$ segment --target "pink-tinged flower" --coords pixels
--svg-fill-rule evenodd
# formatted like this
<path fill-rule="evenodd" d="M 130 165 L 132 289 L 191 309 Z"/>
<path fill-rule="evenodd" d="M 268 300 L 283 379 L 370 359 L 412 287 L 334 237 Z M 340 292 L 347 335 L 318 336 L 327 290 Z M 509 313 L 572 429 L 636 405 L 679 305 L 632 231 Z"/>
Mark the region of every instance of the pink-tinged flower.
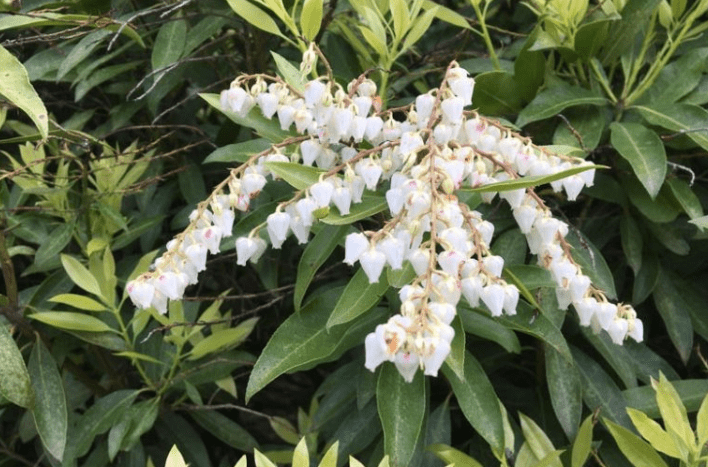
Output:
<path fill-rule="evenodd" d="M 406 382 L 412 382 L 416 372 L 420 364 L 420 359 L 419 355 L 409 352 L 401 352 L 396 355 L 394 362 L 397 369 Z"/>
<path fill-rule="evenodd" d="M 370 283 L 377 283 L 386 262 L 386 255 L 372 247 L 370 248 L 362 254 L 359 259 L 362 267 L 368 278 Z"/>
<path fill-rule="evenodd" d="M 460 268 L 466 259 L 466 255 L 456 250 L 446 250 L 438 254 L 437 262 L 445 273 L 457 278 L 460 272 Z"/>
<path fill-rule="evenodd" d="M 156 276 L 153 281 L 155 289 L 171 300 L 178 300 L 182 298 L 183 287 L 181 287 L 178 276 L 174 272 L 168 271 Z"/>
<path fill-rule="evenodd" d="M 144 309 L 149 308 L 151 305 L 155 291 L 154 286 L 146 281 L 140 280 L 132 280 L 127 285 L 126 290 L 134 305 L 139 308 Z"/>
<path fill-rule="evenodd" d="M 290 224 L 290 215 L 285 212 L 277 212 L 270 214 L 267 218 L 267 229 L 273 248 L 278 249 L 280 248 L 287 237 Z"/>

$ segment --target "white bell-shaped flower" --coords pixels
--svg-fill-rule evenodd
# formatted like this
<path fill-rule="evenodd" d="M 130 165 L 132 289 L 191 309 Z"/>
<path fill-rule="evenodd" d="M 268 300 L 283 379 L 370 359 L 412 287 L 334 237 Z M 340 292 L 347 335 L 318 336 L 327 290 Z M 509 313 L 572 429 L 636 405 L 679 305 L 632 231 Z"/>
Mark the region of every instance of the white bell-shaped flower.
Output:
<path fill-rule="evenodd" d="M 248 173 L 243 176 L 241 183 L 241 192 L 245 195 L 249 197 L 253 197 L 257 195 L 262 189 L 266 185 L 266 180 L 264 176 L 260 174 L 256 173 Z"/>
<path fill-rule="evenodd" d="M 304 197 L 297 201 L 295 205 L 296 212 L 297 212 L 301 219 L 303 224 L 307 226 L 311 226 L 313 222 L 313 213 L 317 208 L 317 203 L 308 197 Z"/>
<path fill-rule="evenodd" d="M 579 318 L 580 324 L 583 326 L 590 326 L 592 318 L 596 314 L 599 309 L 599 304 L 596 299 L 590 297 L 586 297 L 581 300 L 573 303 Z"/>
<path fill-rule="evenodd" d="M 330 181 L 326 180 L 322 180 L 312 185 L 309 189 L 310 194 L 315 202 L 318 208 L 328 206 L 330 203 L 332 195 L 334 191 L 334 185 Z"/>
<path fill-rule="evenodd" d="M 240 237 L 236 239 L 235 245 L 237 256 L 237 265 L 245 266 L 248 260 L 255 254 L 258 249 L 258 245 L 254 239 L 250 237 Z"/>
<path fill-rule="evenodd" d="M 280 248 L 287 237 L 290 224 L 290 215 L 285 212 L 274 212 L 267 217 L 267 229 L 273 248 L 278 249 Z"/>
<path fill-rule="evenodd" d="M 519 291 L 516 286 L 507 283 L 504 287 L 504 299 L 503 308 L 504 312 L 508 315 L 515 315 L 518 303 L 519 297 Z"/>
<path fill-rule="evenodd" d="M 460 268 L 465 260 L 467 259 L 466 255 L 456 250 L 447 250 L 438 254 L 437 261 L 444 272 L 454 277 L 459 277 L 460 272 Z"/>
<path fill-rule="evenodd" d="M 423 275 L 428 269 L 430 262 L 430 254 L 428 249 L 415 249 L 409 254 L 408 259 L 413 267 L 415 273 L 419 276 Z"/>
<path fill-rule="evenodd" d="M 402 268 L 404 257 L 405 246 L 399 239 L 393 236 L 389 236 L 377 243 L 377 249 L 385 254 L 387 262 L 393 270 L 398 270 Z"/>
<path fill-rule="evenodd" d="M 441 101 L 441 108 L 443 116 L 443 121 L 454 126 L 462 123 L 462 115 L 465 104 L 464 99 L 460 97 L 452 97 Z"/>
<path fill-rule="evenodd" d="M 190 245 L 184 251 L 188 261 L 195 267 L 198 272 L 200 272 L 206 269 L 207 247 L 203 244 L 197 242 Z"/>
<path fill-rule="evenodd" d="M 496 283 L 489 284 L 482 288 L 480 296 L 481 299 L 490 311 L 493 317 L 501 316 L 505 298 L 504 286 Z"/>
<path fill-rule="evenodd" d="M 481 294 L 483 289 L 483 285 L 481 279 L 478 275 L 474 275 L 462 279 L 461 281 L 462 293 L 470 305 L 470 306 L 475 307 L 479 306 L 479 302 Z M 502 305 L 503 307 L 503 300 Z"/>
<path fill-rule="evenodd" d="M 368 278 L 370 283 L 377 283 L 386 262 L 386 255 L 375 248 L 372 247 L 365 251 L 359 258 L 362 267 Z"/>
<path fill-rule="evenodd" d="M 178 300 L 182 298 L 182 293 L 183 289 L 180 285 L 178 275 L 171 271 L 165 271 L 156 276 L 153 282 L 155 289 L 171 300 Z"/>
<path fill-rule="evenodd" d="M 416 372 L 420 365 L 420 359 L 419 355 L 409 352 L 401 352 L 396 355 L 394 362 L 397 369 L 406 382 L 412 382 Z"/>
<path fill-rule="evenodd" d="M 489 255 L 482 258 L 482 264 L 485 270 L 490 274 L 495 277 L 500 277 L 502 273 L 504 265 L 504 260 L 501 256 L 493 255 Z"/>
<path fill-rule="evenodd" d="M 635 341 L 639 343 L 643 341 L 644 332 L 643 323 L 640 319 L 636 318 L 628 320 L 628 336 L 635 340 Z"/>
<path fill-rule="evenodd" d="M 263 114 L 267 119 L 271 119 L 277 110 L 278 104 L 278 98 L 276 95 L 269 93 L 260 93 L 256 98 L 256 102 L 260 108 Z"/>
<path fill-rule="evenodd" d="M 456 315 L 456 310 L 454 306 L 448 303 L 440 302 L 433 302 L 428 304 L 428 307 L 431 312 L 446 325 L 450 324 Z"/>
<path fill-rule="evenodd" d="M 617 317 L 608 327 L 607 331 L 611 339 L 614 343 L 618 345 L 622 345 L 628 333 L 628 323 L 625 319 Z"/>
<path fill-rule="evenodd" d="M 448 341 L 441 339 L 435 339 L 435 345 L 431 347 L 432 352 L 428 356 L 421 357 L 424 367 L 424 374 L 427 375 L 436 377 L 441 366 L 451 351 L 451 347 Z"/>
<path fill-rule="evenodd" d="M 347 236 L 345 242 L 345 257 L 344 262 L 347 264 L 352 265 L 359 260 L 362 254 L 370 248 L 368 237 L 361 233 L 352 233 Z"/>
<path fill-rule="evenodd" d="M 332 201 L 340 212 L 340 215 L 345 216 L 349 214 L 352 201 L 352 196 L 350 188 L 347 186 L 338 186 L 334 191 L 332 195 Z"/>
<path fill-rule="evenodd" d="M 359 173 L 365 182 L 366 186 L 369 190 L 375 190 L 379 180 L 383 172 L 381 165 L 375 161 L 371 159 L 365 159 L 360 162 L 357 166 Z"/>

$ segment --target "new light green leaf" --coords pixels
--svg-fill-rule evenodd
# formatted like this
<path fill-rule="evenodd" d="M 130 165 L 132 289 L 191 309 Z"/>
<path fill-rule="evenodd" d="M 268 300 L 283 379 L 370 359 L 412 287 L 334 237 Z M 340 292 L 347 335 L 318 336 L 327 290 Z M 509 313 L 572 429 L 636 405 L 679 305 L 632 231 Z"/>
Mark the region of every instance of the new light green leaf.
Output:
<path fill-rule="evenodd" d="M 620 449 L 630 462 L 636 467 L 668 467 L 668 465 L 663 461 L 658 453 L 647 443 L 622 426 L 618 425 L 607 419 L 603 419 Z"/>
<path fill-rule="evenodd" d="M 259 318 L 251 318 L 242 322 L 237 326 L 233 328 L 224 329 L 216 331 L 196 344 L 189 356 L 188 360 L 195 360 L 207 355 L 226 348 L 238 345 L 244 341 L 252 331 Z"/>
<path fill-rule="evenodd" d="M 106 311 L 108 307 L 86 296 L 68 293 L 66 294 L 60 294 L 50 298 L 48 301 L 67 305 L 87 311 Z"/>
<path fill-rule="evenodd" d="M 0 395 L 14 404 L 27 408 L 32 408 L 34 401 L 34 396 L 29 374 L 20 351 L 6 326 L 0 322 Z"/>
<path fill-rule="evenodd" d="M 384 434 L 384 450 L 394 464 L 402 466 L 408 465 L 415 451 L 415 447 L 422 432 L 426 409 L 426 388 L 425 377 L 421 371 L 417 371 L 412 382 L 407 383 L 399 373 L 395 366 L 386 362 L 381 369 L 376 389 L 378 410 Z"/>
<path fill-rule="evenodd" d="M 611 143 L 623 158 L 629 162 L 633 169 L 635 174 L 652 198 L 656 197 L 664 181 L 666 173 L 666 155 L 663 143 L 655 132 L 638 123 L 629 123 L 614 122 L 610 125 Z"/>
<path fill-rule="evenodd" d="M 382 274 L 377 283 L 369 283 L 368 278 L 363 269 L 360 268 L 347 285 L 337 303 L 328 320 L 326 325 L 328 330 L 334 326 L 346 323 L 351 321 L 375 306 L 389 287 L 384 274 Z"/>
<path fill-rule="evenodd" d="M 114 330 L 104 322 L 93 316 L 80 313 L 56 311 L 49 311 L 45 312 L 39 312 L 29 315 L 30 318 L 60 329 L 91 332 L 110 332 Z"/>
<path fill-rule="evenodd" d="M 48 115 L 44 104 L 31 84 L 26 70 L 22 63 L 0 44 L 0 94 L 22 110 L 30 117 L 35 124 L 43 138 L 47 138 L 48 134 Z"/>
<path fill-rule="evenodd" d="M 305 0 L 303 4 L 300 20 L 301 30 L 303 34 L 308 41 L 314 40 L 320 30 L 323 14 L 323 0 Z"/>
<path fill-rule="evenodd" d="M 233 10 L 238 15 L 255 27 L 262 30 L 285 39 L 286 37 L 284 36 L 275 22 L 268 14 L 258 7 L 246 0 L 227 0 L 229 5 Z"/>
<path fill-rule="evenodd" d="M 290 162 L 266 162 L 265 165 L 271 172 L 282 178 L 293 187 L 299 190 L 305 189 L 318 182 L 320 175 L 327 173 L 323 170 L 318 168 Z"/>
<path fill-rule="evenodd" d="M 53 358 L 42 342 L 38 339 L 31 353 L 28 368 L 35 396 L 35 403 L 32 413 L 36 427 L 45 448 L 53 457 L 61 461 L 63 457 L 67 440 L 68 420 L 66 397 L 61 375 Z"/>
<path fill-rule="evenodd" d="M 66 254 L 62 254 L 60 259 L 65 270 L 74 283 L 82 289 L 99 297 L 102 297 L 101 289 L 95 277 L 91 274 L 87 268 L 74 258 Z"/>
<path fill-rule="evenodd" d="M 589 415 L 582 423 L 573 442 L 571 456 L 571 467 L 583 467 L 589 455 L 590 455 L 592 439 L 593 419 L 593 415 Z"/>
<path fill-rule="evenodd" d="M 631 408 L 627 408 L 627 412 L 638 432 L 657 450 L 672 457 L 680 458 L 680 455 L 669 434 L 655 421 L 650 418 L 644 413 L 638 410 Z"/>
<path fill-rule="evenodd" d="M 272 50 L 271 53 L 278 69 L 279 73 L 289 85 L 299 92 L 304 92 L 305 86 L 305 78 L 298 68 L 293 65 L 286 59 Z M 322 0 L 314 0 L 318 2 Z"/>
<path fill-rule="evenodd" d="M 450 446 L 442 444 L 434 444 L 427 447 L 426 450 L 434 453 L 440 459 L 449 464 L 454 464 L 455 466 L 476 467 L 484 467 L 473 458 L 462 452 Z"/>
<path fill-rule="evenodd" d="M 531 419 L 522 413 L 519 413 L 521 427 L 525 439 L 534 455 L 539 459 L 544 459 L 555 451 L 555 448 L 550 440 L 543 430 Z M 549 461 L 549 466 L 554 467 L 562 467 L 560 460 L 554 459 Z"/>

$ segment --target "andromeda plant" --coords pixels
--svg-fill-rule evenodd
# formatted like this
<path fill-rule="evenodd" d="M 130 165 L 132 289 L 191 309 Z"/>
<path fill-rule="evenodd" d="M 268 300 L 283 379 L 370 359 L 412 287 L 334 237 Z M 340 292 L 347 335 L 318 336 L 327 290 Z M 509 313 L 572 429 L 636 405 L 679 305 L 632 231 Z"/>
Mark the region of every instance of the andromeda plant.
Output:
<path fill-rule="evenodd" d="M 573 258 L 567 236 L 568 225 L 554 217 L 532 186 L 550 181 L 554 191 L 563 191 L 573 201 L 584 187 L 592 185 L 595 166 L 579 158 L 550 152 L 502 125 L 465 108 L 472 104 L 474 81 L 455 61 L 450 64 L 439 87 L 416 97 L 413 103 L 401 108 L 382 110 L 375 83 L 363 75 L 343 88 L 328 75 L 307 82 L 263 75 L 240 76 L 221 95 L 221 107 L 243 118 L 258 110 L 267 119 L 277 118 L 283 131 L 294 129 L 298 133 L 249 158 L 246 163 L 234 169 L 192 213 L 188 227 L 167 244 L 167 251 L 155 261 L 154 268 L 128 284 L 128 291 L 135 306 L 166 313 L 168 300 L 180 300 L 187 286 L 198 282 L 198 273 L 205 269 L 207 253 L 218 254 L 222 238 L 231 236 L 236 211 L 245 211 L 269 180 L 285 177 L 296 165 L 309 166 L 314 177 L 296 190 L 293 197 L 279 204 L 266 221 L 235 241 L 238 265 L 257 262 L 269 244 L 278 250 L 291 232 L 301 244 L 308 242 L 311 226 L 327 215 L 332 204 L 350 224 L 362 218 L 352 207 L 361 202 L 366 191 L 384 190 L 390 217 L 376 230 L 352 233 L 345 238 L 345 264 L 360 263 L 370 283 L 378 282 L 385 265 L 396 271 L 410 263 L 416 277 L 400 289 L 401 310 L 365 338 L 366 367 L 372 371 L 384 361 L 392 361 L 405 380 L 411 382 L 418 368 L 435 377 L 450 351 L 454 333 L 451 324 L 462 296 L 473 307 L 485 307 L 492 316 L 515 315 L 521 289 L 501 278 L 505 260 L 489 251 L 495 226 L 458 198 L 457 194 L 472 190 L 481 191 L 483 201 L 490 202 L 497 194 L 509 204 L 516 221 L 539 265 L 552 273 L 561 310 L 573 305 L 581 325 L 608 332 L 613 342 L 620 345 L 628 336 L 641 342 L 644 328 L 630 305 L 610 303 Z M 300 77 L 313 73 L 318 54 L 311 47 L 304 56 Z"/>

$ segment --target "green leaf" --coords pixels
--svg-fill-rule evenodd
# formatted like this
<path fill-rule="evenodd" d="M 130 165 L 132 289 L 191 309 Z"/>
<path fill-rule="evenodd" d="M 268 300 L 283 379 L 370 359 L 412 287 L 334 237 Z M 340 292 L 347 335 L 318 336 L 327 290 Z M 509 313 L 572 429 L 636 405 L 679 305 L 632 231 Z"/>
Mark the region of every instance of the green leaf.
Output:
<path fill-rule="evenodd" d="M 30 82 L 25 68 L 13 55 L 0 45 L 0 94 L 22 110 L 30 117 L 35 124 L 43 138 L 48 137 L 48 117 L 46 108 L 33 87 Z"/>
<path fill-rule="evenodd" d="M 708 120 L 708 111 L 696 105 L 683 103 L 677 103 L 669 105 L 635 106 L 631 108 L 638 110 L 640 113 L 650 124 L 655 125 L 680 133 L 684 133 L 692 140 L 703 149 L 708 150 L 708 128 L 706 124 Z"/>
<path fill-rule="evenodd" d="M 30 409 L 34 403 L 34 396 L 29 374 L 19 349 L 7 328 L 1 321 L 0 324 L 0 395 L 12 403 L 22 407 Z"/>
<path fill-rule="evenodd" d="M 582 166 L 578 166 L 550 175 L 526 176 L 515 179 L 492 183 L 473 188 L 463 188 L 459 191 L 466 192 L 501 192 L 515 190 L 525 188 L 534 187 L 566 178 L 573 175 L 592 169 L 602 169 L 608 167 L 599 165 L 586 165 Z"/>
<path fill-rule="evenodd" d="M 694 445 L 695 441 L 695 437 L 688 419 L 686 409 L 679 395 L 676 390 L 663 374 L 660 374 L 659 382 L 653 380 L 653 385 L 656 391 L 656 400 L 667 431 L 671 436 L 680 451 L 682 442 L 684 449 L 691 449 Z"/>
<path fill-rule="evenodd" d="M 283 179 L 292 186 L 299 190 L 303 190 L 318 182 L 320 175 L 326 172 L 325 170 L 296 163 L 286 162 L 266 162 L 265 166 L 272 172 Z"/>
<path fill-rule="evenodd" d="M 288 317 L 273 334 L 254 366 L 249 379 L 246 394 L 247 401 L 270 382 L 283 373 L 307 369 L 320 362 L 326 361 L 341 354 L 345 350 L 363 341 L 364 336 L 383 320 L 386 310 L 373 310 L 355 321 L 326 330 L 325 324 L 335 305 L 336 301 L 342 292 L 343 288 L 335 288 L 315 297 L 298 312 Z"/>
<path fill-rule="evenodd" d="M 651 197 L 655 198 L 663 184 L 666 173 L 666 155 L 662 141 L 655 132 L 640 124 L 613 122 L 610 126 L 612 145 L 616 148 L 620 155 L 630 163 L 636 175 Z"/>
<path fill-rule="evenodd" d="M 299 311 L 305 294 L 317 271 L 331 255 L 334 250 L 341 240 L 349 230 L 348 226 L 324 226 L 310 241 L 306 247 L 299 261 L 294 292 L 294 302 L 295 312 Z"/>
<path fill-rule="evenodd" d="M 555 451 L 553 444 L 543 430 L 532 420 L 522 413 L 519 413 L 521 428 L 525 439 L 536 458 L 543 459 L 547 456 Z M 552 461 L 547 465 L 555 467 L 562 467 L 561 461 L 556 459 Z"/>
<path fill-rule="evenodd" d="M 687 412 L 694 412 L 698 410 L 702 401 L 708 392 L 708 380 L 704 379 L 686 379 L 684 380 L 678 380 L 671 383 L 677 392 L 682 403 L 686 408 Z M 632 407 L 647 414 L 651 418 L 659 418 L 661 414 L 656 401 L 656 391 L 650 386 L 644 386 L 636 388 L 629 389 L 622 392 L 622 395 L 625 400 L 628 407 Z"/>
<path fill-rule="evenodd" d="M 216 331 L 196 344 L 189 355 L 188 360 L 195 360 L 210 354 L 227 348 L 236 346 L 240 344 L 249 336 L 258 320 L 258 317 L 245 320 L 235 327 Z"/>
<path fill-rule="evenodd" d="M 189 422 L 180 416 L 171 411 L 167 411 L 162 413 L 156 422 L 156 427 L 160 437 L 169 441 L 169 443 L 176 443 L 186 459 L 190 464 L 200 467 L 211 467 L 212 465 L 209 459 L 209 455 L 200 434 L 195 430 L 193 422 Z"/>
<path fill-rule="evenodd" d="M 93 52 L 107 36 L 111 35 L 111 31 L 104 29 L 100 29 L 86 35 L 74 46 L 61 63 L 57 71 L 56 80 L 60 81 L 65 75 L 90 56 Z"/>
<path fill-rule="evenodd" d="M 568 109 L 562 113 L 569 121 L 571 129 L 564 121 L 559 123 L 555 130 L 553 138 L 554 144 L 563 145 L 567 145 L 572 147 L 581 148 L 581 144 L 576 137 L 579 136 L 582 143 L 582 147 L 588 150 L 596 149 L 601 139 L 607 124 L 607 116 L 605 111 L 601 107 L 593 106 L 581 106 L 576 108 Z M 581 149 L 579 154 L 572 154 L 580 157 L 584 157 L 584 153 Z"/>
<path fill-rule="evenodd" d="M 267 139 L 272 142 L 278 143 L 284 140 L 290 133 L 281 129 L 277 120 L 270 120 L 264 117 L 258 108 L 254 107 L 245 118 L 227 109 L 221 107 L 219 94 L 202 93 L 198 95 L 215 109 L 227 116 L 230 120 L 239 125 L 253 129 L 260 136 Z"/>
<path fill-rule="evenodd" d="M 686 181 L 676 178 L 671 178 L 666 180 L 666 182 L 673 196 L 683 209 L 688 216 L 692 219 L 696 219 L 702 217 L 704 213 L 700 201 L 697 196 Z"/>
<path fill-rule="evenodd" d="M 655 199 L 651 199 L 648 193 L 634 177 L 620 177 L 624 189 L 633 205 L 647 218 L 656 224 L 672 222 L 680 213 L 680 208 L 674 200 L 669 191 L 668 187 L 664 185 Z"/>
<path fill-rule="evenodd" d="M 308 41 L 314 40 L 320 30 L 323 14 L 323 0 L 305 0 L 303 4 L 300 20 L 301 30 L 303 34 Z"/>
<path fill-rule="evenodd" d="M 533 336 L 540 339 L 552 347 L 566 359 L 572 362 L 572 357 L 568 345 L 559 328 L 545 316 L 537 310 L 535 311 L 530 305 L 523 301 L 520 301 L 517 307 L 517 314 L 513 316 L 504 316 L 496 319 L 507 327 Z"/>
<path fill-rule="evenodd" d="M 621 11 L 622 19 L 613 23 L 608 34 L 607 40 L 605 42 L 606 46 L 602 52 L 602 62 L 607 65 L 614 63 L 618 58 L 635 46 L 635 39 L 637 35 L 644 31 L 659 0 L 629 0 L 624 6 Z"/>
<path fill-rule="evenodd" d="M 593 416 L 591 413 L 583 422 L 578 431 L 572 446 L 571 461 L 571 467 L 583 467 L 589 455 L 590 455 L 592 439 L 593 420 Z"/>
<path fill-rule="evenodd" d="M 639 104 L 649 104 L 653 103 L 663 105 L 673 103 L 693 90 L 698 84 L 704 72 L 706 60 L 708 59 L 708 48 L 703 47 L 699 48 L 693 48 L 663 68 L 650 88 L 635 101 Z"/>
<path fill-rule="evenodd" d="M 270 52 L 273 57 L 280 74 L 290 86 L 299 92 L 304 92 L 306 79 L 297 67 L 293 66 L 289 61 L 280 55 L 272 51 Z M 323 0 L 309 0 L 313 2 L 317 1 L 321 2 Z"/>
<path fill-rule="evenodd" d="M 50 261 L 55 260 L 57 255 L 68 245 L 72 238 L 75 226 L 75 222 L 69 222 L 63 223 L 51 232 L 46 242 L 41 243 L 35 254 L 35 263 L 40 267 L 46 264 Z"/>
<path fill-rule="evenodd" d="M 50 298 L 48 301 L 68 305 L 86 311 L 106 311 L 108 307 L 88 297 L 81 295 L 68 293 L 66 294 L 60 294 Z"/>
<path fill-rule="evenodd" d="M 28 368 L 35 397 L 35 404 L 32 412 L 35 424 L 45 449 L 55 458 L 61 462 L 67 440 L 68 420 L 66 397 L 61 375 L 53 358 L 42 342 L 38 339 L 31 353 Z"/>
<path fill-rule="evenodd" d="M 626 388 L 637 387 L 637 377 L 630 356 L 623 346 L 619 346 L 613 343 L 608 334 L 604 332 L 596 334 L 589 327 L 583 327 L 581 332 L 610 365 L 615 372 L 619 377 Z"/>
<path fill-rule="evenodd" d="M 83 456 L 88 452 L 96 436 L 105 433 L 114 425 L 122 420 L 140 391 L 127 389 L 114 392 L 97 400 L 94 404 L 89 407 L 83 415 L 78 417 L 70 432 L 64 456 L 64 464 L 69 465 L 73 460 Z"/>
<path fill-rule="evenodd" d="M 34 313 L 28 316 L 31 318 L 57 328 L 67 330 L 93 332 L 107 332 L 114 331 L 106 323 L 93 316 L 80 313 L 55 311 L 49 311 Z"/>
<path fill-rule="evenodd" d="M 187 467 L 187 464 L 184 459 L 182 455 L 177 447 L 177 445 L 173 445 L 169 452 L 167 457 L 165 461 L 165 467 Z"/>
<path fill-rule="evenodd" d="M 626 405 L 622 393 L 609 375 L 596 362 L 579 350 L 575 348 L 571 348 L 584 388 L 583 397 L 588 407 L 593 411 L 600 408 L 605 416 L 626 427 L 631 427 L 631 422 L 626 413 Z"/>
<path fill-rule="evenodd" d="M 451 385 L 461 409 L 465 417 L 476 431 L 495 449 L 501 452 L 504 450 L 504 433 L 502 417 L 498 399 L 490 382 L 484 370 L 475 357 L 468 352 L 465 357 L 465 378 L 461 379 L 456 374 L 447 364 L 443 365 L 442 370 Z"/>
<path fill-rule="evenodd" d="M 479 74 L 475 77 L 475 83 L 473 97 L 474 106 L 487 115 L 505 115 L 517 113 L 522 109 L 522 86 L 515 77 L 511 73 L 504 71 L 490 71 Z"/>
<path fill-rule="evenodd" d="M 562 357 L 559 353 L 549 346 L 545 344 L 546 379 L 553 409 L 560 424 L 568 439 L 574 439 L 577 433 L 582 411 L 582 383 L 575 364 Z"/>
<path fill-rule="evenodd" d="M 566 108 L 581 105 L 588 105 L 603 106 L 609 103 L 606 99 L 590 91 L 577 86 L 560 85 L 551 87 L 541 92 L 520 112 L 516 122 L 517 126 L 522 127 L 532 122 L 545 119 L 556 115 Z"/>
<path fill-rule="evenodd" d="M 402 47 L 399 53 L 401 53 L 407 50 L 420 40 L 424 34 L 428 31 L 433 20 L 437 14 L 438 7 L 432 7 L 416 18 L 413 22 L 406 36 Z"/>
<path fill-rule="evenodd" d="M 197 424 L 212 434 L 217 438 L 229 446 L 242 451 L 251 452 L 260 446 L 252 435 L 242 427 L 227 417 L 213 410 L 191 410 L 190 414 Z"/>
<path fill-rule="evenodd" d="M 664 462 L 656 451 L 647 443 L 642 440 L 627 429 L 607 419 L 603 419 L 623 454 L 637 467 L 668 467 L 668 465 Z"/>
<path fill-rule="evenodd" d="M 417 371 L 413 381 L 409 383 L 404 380 L 394 365 L 384 364 L 381 368 L 376 389 L 378 410 L 384 434 L 384 451 L 391 459 L 394 465 L 408 465 L 414 453 L 416 444 L 422 432 L 427 402 L 425 378 L 421 371 Z"/>
<path fill-rule="evenodd" d="M 698 445 L 703 446 L 708 440 L 708 393 L 703 400 L 697 414 L 696 419 L 697 422 L 696 427 L 696 433 L 698 440 Z"/>
<path fill-rule="evenodd" d="M 331 210 L 328 215 L 320 220 L 324 223 L 332 225 L 349 225 L 359 220 L 370 217 L 383 211 L 389 207 L 384 196 L 371 195 L 365 194 L 361 203 L 353 204 L 350 210 L 350 214 L 343 216 Z"/>
<path fill-rule="evenodd" d="M 164 362 L 149 355 L 143 354 L 138 352 L 130 351 L 121 351 L 116 353 L 113 355 L 128 358 L 132 360 L 140 360 L 154 363 L 160 365 L 168 365 Z"/>
<path fill-rule="evenodd" d="M 432 452 L 440 459 L 449 464 L 453 464 L 457 466 L 474 467 L 484 467 L 479 462 L 461 451 L 444 444 L 434 444 L 425 448 L 429 451 Z"/>
<path fill-rule="evenodd" d="M 309 453 L 305 437 L 303 437 L 297 444 L 293 454 L 292 467 L 310 467 L 309 457 Z"/>
<path fill-rule="evenodd" d="M 636 222 L 632 216 L 626 215 L 621 217 L 620 222 L 620 234 L 623 251 L 627 262 L 634 272 L 636 277 L 642 265 L 642 252 L 643 246 L 642 235 Z"/>
<path fill-rule="evenodd" d="M 327 322 L 326 327 L 328 331 L 335 326 L 350 322 L 376 305 L 389 287 L 384 275 L 382 274 L 378 282 L 372 284 L 361 267 L 347 285 L 338 301 Z"/>
<path fill-rule="evenodd" d="M 655 421 L 642 412 L 632 408 L 627 408 L 627 412 L 634 425 L 637 430 L 651 445 L 654 449 L 672 457 L 681 458 L 680 454 L 668 433 Z"/>
<path fill-rule="evenodd" d="M 457 311 L 465 332 L 497 343 L 508 352 L 513 353 L 521 353 L 521 345 L 515 333 L 496 320 L 479 312 L 472 311 L 466 303 L 459 302 Z"/>
<path fill-rule="evenodd" d="M 690 306 L 686 302 L 683 295 L 675 284 L 681 280 L 662 268 L 659 268 L 659 275 L 654 290 L 653 296 L 655 305 L 665 324 L 670 338 L 685 365 L 692 352 L 693 338 L 693 329 L 690 315 L 688 310 Z"/>
<path fill-rule="evenodd" d="M 284 36 L 275 22 L 269 15 L 258 7 L 246 0 L 226 0 L 234 12 L 255 27 L 262 30 L 285 39 L 286 37 Z"/>
<path fill-rule="evenodd" d="M 62 264 L 67 273 L 74 283 L 82 289 L 99 297 L 102 297 L 101 289 L 95 277 L 91 274 L 87 268 L 74 258 L 65 254 L 61 254 L 61 260 Z"/>
<path fill-rule="evenodd" d="M 162 25 L 157 34 L 153 47 L 151 58 L 151 62 L 153 71 L 161 69 L 172 64 L 181 58 L 185 47 L 187 31 L 187 25 L 185 19 L 176 18 L 172 18 Z"/>
<path fill-rule="evenodd" d="M 258 138 L 239 143 L 231 144 L 218 148 L 207 156 L 202 164 L 213 163 L 234 163 L 238 162 L 243 163 L 247 162 L 253 155 L 258 154 L 269 149 L 273 143 L 264 138 Z"/>

